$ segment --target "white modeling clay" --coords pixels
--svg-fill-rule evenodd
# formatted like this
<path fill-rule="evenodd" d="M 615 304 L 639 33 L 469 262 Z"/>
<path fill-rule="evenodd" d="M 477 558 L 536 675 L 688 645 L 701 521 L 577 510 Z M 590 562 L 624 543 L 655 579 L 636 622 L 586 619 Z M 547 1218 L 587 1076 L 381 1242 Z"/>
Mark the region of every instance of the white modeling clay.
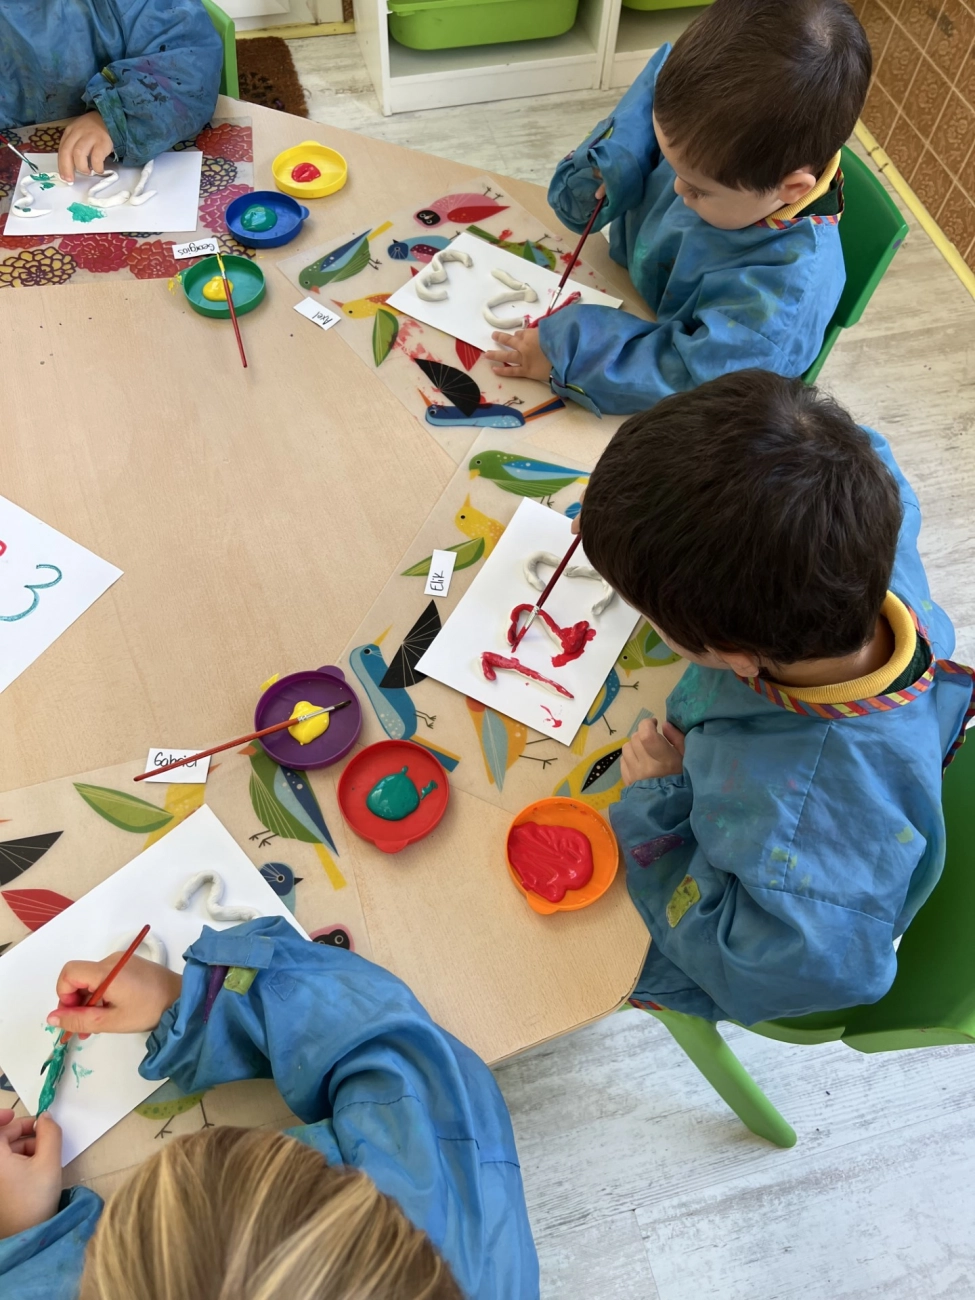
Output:
<path fill-rule="evenodd" d="M 448 248 L 433 255 L 427 269 L 416 277 L 415 289 L 418 297 L 425 301 L 442 301 L 448 299 L 448 292 L 444 289 L 431 290 L 430 285 L 445 283 L 449 278 L 442 264 L 445 262 L 456 261 L 469 268 L 473 265 L 473 260 L 469 254 L 461 250 L 452 250 Z"/>
<path fill-rule="evenodd" d="M 38 209 L 33 206 L 38 197 L 27 187 L 36 184 L 48 186 L 68 184 L 56 173 L 39 172 L 35 174 L 26 173 L 20 184 L 20 192 L 11 204 L 10 212 L 17 216 L 28 218 L 39 217 L 49 215 L 53 209 Z"/>
<path fill-rule="evenodd" d="M 594 569 L 586 565 L 568 565 L 564 571 L 564 577 L 599 581 L 603 586 L 603 595 L 591 606 L 591 612 L 594 617 L 598 617 L 606 610 L 616 597 L 616 592 Z M 524 564 L 524 575 L 528 583 L 537 591 L 544 591 L 545 580 L 540 577 L 538 569 L 542 564 L 554 568 L 560 563 L 559 557 L 551 553 L 540 551 L 529 555 Z"/>
<path fill-rule="evenodd" d="M 520 328 L 524 322 L 524 316 L 502 318 L 494 314 L 493 308 L 514 301 L 537 302 L 538 296 L 534 289 L 526 283 L 519 281 L 503 270 L 495 268 L 491 271 L 493 276 L 508 287 L 507 292 L 498 295 L 489 300 L 483 310 L 484 319 L 494 328 L 502 330 L 511 330 Z"/>
<path fill-rule="evenodd" d="M 87 201 L 90 205 L 102 208 L 118 207 L 127 204 L 131 206 L 140 206 L 154 196 L 157 191 L 143 192 L 153 169 L 154 163 L 151 159 L 143 168 L 138 181 L 132 191 L 122 190 L 115 194 L 105 198 L 96 197 L 118 181 L 118 172 L 110 170 L 106 171 L 101 179 L 88 190 Z"/>
<path fill-rule="evenodd" d="M 163 966 L 168 966 L 168 956 L 166 947 L 162 939 L 155 933 L 150 931 L 136 950 L 136 955 L 145 958 Z M 125 951 L 133 936 L 129 934 L 116 937 L 111 946 L 112 951 Z"/>
<path fill-rule="evenodd" d="M 212 920 L 218 921 L 241 922 L 253 919 L 260 914 L 253 908 L 228 905 L 222 907 L 223 880 L 219 873 L 212 871 L 205 871 L 193 876 L 186 882 L 175 905 L 178 910 L 185 910 L 198 890 L 209 884 L 210 887 L 204 904 Z"/>
<path fill-rule="evenodd" d="M 143 192 L 153 170 L 155 160 L 150 160 L 143 168 L 138 181 L 129 200 L 130 206 L 140 206 L 154 197 L 157 191 L 153 190 L 147 193 Z"/>

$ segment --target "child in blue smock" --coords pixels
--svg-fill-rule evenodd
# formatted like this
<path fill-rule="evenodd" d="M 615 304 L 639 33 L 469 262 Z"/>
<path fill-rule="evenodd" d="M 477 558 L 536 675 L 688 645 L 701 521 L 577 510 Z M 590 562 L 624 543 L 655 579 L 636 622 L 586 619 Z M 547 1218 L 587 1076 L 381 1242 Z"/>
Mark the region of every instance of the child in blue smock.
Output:
<path fill-rule="evenodd" d="M 607 196 L 594 228 L 611 223 L 610 251 L 656 316 L 653 323 L 623 311 L 592 305 L 570 305 L 541 320 L 537 328 L 493 336 L 501 346 L 490 353 L 498 373 L 549 381 L 553 391 L 599 413 L 634 413 L 663 398 L 739 368 L 764 367 L 786 376 L 802 375 L 816 357 L 846 281 L 838 228 L 842 207 L 841 147 L 852 131 L 866 96 L 872 65 L 867 37 L 847 0 L 716 0 L 673 46 L 662 46 L 612 113 L 556 168 L 548 201 L 568 228 L 582 232 L 600 196 Z"/>
<path fill-rule="evenodd" d="M 188 1093 L 233 1080 L 271 1077 L 302 1124 L 285 1135 L 214 1127 L 189 1138 L 172 1139 L 105 1204 L 82 1185 L 61 1193 L 60 1131 L 53 1119 L 14 1120 L 10 1111 L 0 1117 L 0 1292 L 24 1300 L 182 1300 L 219 1294 L 329 1300 L 535 1300 L 539 1295 L 538 1269 L 509 1115 L 492 1076 L 480 1058 L 433 1022 L 402 982 L 359 956 L 306 941 L 282 918 L 263 918 L 218 933 L 207 927 L 188 951 L 182 977 L 135 957 L 113 982 L 106 1006 L 74 1010 L 82 992 L 96 987 L 113 963 L 68 963 L 58 982 L 59 1007 L 49 1022 L 81 1032 L 152 1032 L 140 1072 L 148 1079 L 171 1078 Z M 273 1276 L 272 1291 L 256 1284 Z"/>
<path fill-rule="evenodd" d="M 949 661 L 955 637 L 947 615 L 933 602 L 918 550 L 920 507 L 883 437 L 859 427 L 839 405 L 801 382 L 745 370 L 668 399 L 622 425 L 593 471 L 579 518 L 587 559 L 690 664 L 668 699 L 666 724 L 647 720 L 622 750 L 623 794 L 609 815 L 625 857 L 629 892 L 651 932 L 651 947 L 634 993 L 635 1000 L 715 1020 L 758 1021 L 877 1002 L 889 988 L 896 972 L 895 944 L 938 882 L 946 856 L 940 781 L 972 708 L 972 671 Z"/>
<path fill-rule="evenodd" d="M 72 117 L 59 147 L 58 165 L 61 177 L 72 182 L 76 173 L 101 173 L 112 152 L 123 164 L 141 166 L 181 140 L 193 137 L 206 125 L 215 108 L 223 58 L 222 42 L 200 0 L 4 0 L 0 7 L 0 130 Z"/>

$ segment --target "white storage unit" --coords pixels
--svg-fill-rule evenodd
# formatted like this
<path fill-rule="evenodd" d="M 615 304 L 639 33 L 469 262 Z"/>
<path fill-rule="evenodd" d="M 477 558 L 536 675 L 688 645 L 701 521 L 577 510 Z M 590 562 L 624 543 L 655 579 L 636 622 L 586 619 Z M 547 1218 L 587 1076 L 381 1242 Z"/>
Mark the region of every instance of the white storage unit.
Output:
<path fill-rule="evenodd" d="M 633 82 L 650 57 L 662 44 L 674 42 L 691 22 L 708 7 L 707 5 L 687 6 L 643 11 L 621 7 L 620 0 L 614 0 L 613 11 L 608 29 L 601 82 L 602 87 L 625 89 Z"/>

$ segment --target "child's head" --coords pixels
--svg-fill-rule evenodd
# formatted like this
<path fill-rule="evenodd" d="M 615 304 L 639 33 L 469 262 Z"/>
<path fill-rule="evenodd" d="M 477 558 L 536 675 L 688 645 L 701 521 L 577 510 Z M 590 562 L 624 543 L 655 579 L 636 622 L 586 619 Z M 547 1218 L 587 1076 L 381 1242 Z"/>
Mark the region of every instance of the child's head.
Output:
<path fill-rule="evenodd" d="M 805 196 L 852 131 L 866 96 L 872 68 L 871 50 L 865 32 L 847 0 L 716 0 L 679 39 L 657 78 L 654 102 L 654 121 L 661 148 L 678 175 L 674 188 L 703 220 L 722 229 L 740 229 Z"/>
<path fill-rule="evenodd" d="M 893 566 L 902 510 L 897 484 L 849 414 L 830 398 L 801 382 L 751 369 L 721 377 L 686 393 L 674 395 L 622 424 L 593 471 L 581 508 L 581 532 L 588 561 L 633 605 L 650 620 L 667 643 L 693 661 L 750 674 L 788 665 L 855 654 L 874 636 Z"/>
<path fill-rule="evenodd" d="M 279 1133 L 218 1126 L 171 1142 L 147 1162 L 110 1198 L 88 1248 L 79 1300 L 299 1300 L 462 1300 L 449 1268 L 424 1233 L 415 1228 L 392 1199 L 379 1192 L 370 1179 L 359 1171 L 328 1165 L 321 1153 Z"/>

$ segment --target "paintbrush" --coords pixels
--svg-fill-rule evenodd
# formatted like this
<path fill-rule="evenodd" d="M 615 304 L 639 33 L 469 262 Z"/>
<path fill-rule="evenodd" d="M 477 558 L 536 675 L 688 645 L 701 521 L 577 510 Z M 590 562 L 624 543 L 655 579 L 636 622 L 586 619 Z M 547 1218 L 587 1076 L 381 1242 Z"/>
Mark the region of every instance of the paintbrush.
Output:
<path fill-rule="evenodd" d="M 225 294 L 230 316 L 234 329 L 243 367 L 247 368 L 248 364 L 243 345 L 232 295 L 232 291 L 223 262 L 222 255 L 218 252 L 216 256 L 224 286 Z"/>
<path fill-rule="evenodd" d="M 565 268 L 551 304 L 545 315 L 550 315 L 555 309 L 562 292 L 571 274 L 579 260 L 585 243 L 602 208 L 607 200 L 605 194 L 598 201 L 594 210 Z"/>
<path fill-rule="evenodd" d="M 513 652 L 525 635 L 532 624 L 581 541 L 581 534 L 577 534 L 540 595 L 521 630 L 517 632 L 511 647 Z"/>
<path fill-rule="evenodd" d="M 65 1030 L 59 1037 L 52 1054 L 41 1068 L 41 1074 L 47 1073 L 38 1102 L 36 1117 L 44 1113 L 53 1102 L 59 1080 L 63 1072 L 66 1058 L 67 1047 L 74 1031 Z M 103 997 L 111 984 L 122 969 L 132 957 L 150 930 L 150 925 L 146 923 L 110 971 L 93 992 L 89 994 L 79 1006 L 87 1006 L 95 1004 Z"/>
<path fill-rule="evenodd" d="M 276 732 L 289 728 L 307 720 L 342 709 L 352 703 L 351 699 L 345 699 L 332 706 L 323 707 L 297 717 L 291 717 L 266 728 L 245 735 L 198 753 L 192 754 L 165 765 L 137 775 L 133 779 L 138 782 L 181 766 Z"/>
<path fill-rule="evenodd" d="M 8 148 L 26 164 L 32 173 L 36 174 L 40 170 L 37 164 L 30 159 L 12 144 L 13 143 L 2 134 L 0 134 L 0 144 L 4 145 Z"/>

